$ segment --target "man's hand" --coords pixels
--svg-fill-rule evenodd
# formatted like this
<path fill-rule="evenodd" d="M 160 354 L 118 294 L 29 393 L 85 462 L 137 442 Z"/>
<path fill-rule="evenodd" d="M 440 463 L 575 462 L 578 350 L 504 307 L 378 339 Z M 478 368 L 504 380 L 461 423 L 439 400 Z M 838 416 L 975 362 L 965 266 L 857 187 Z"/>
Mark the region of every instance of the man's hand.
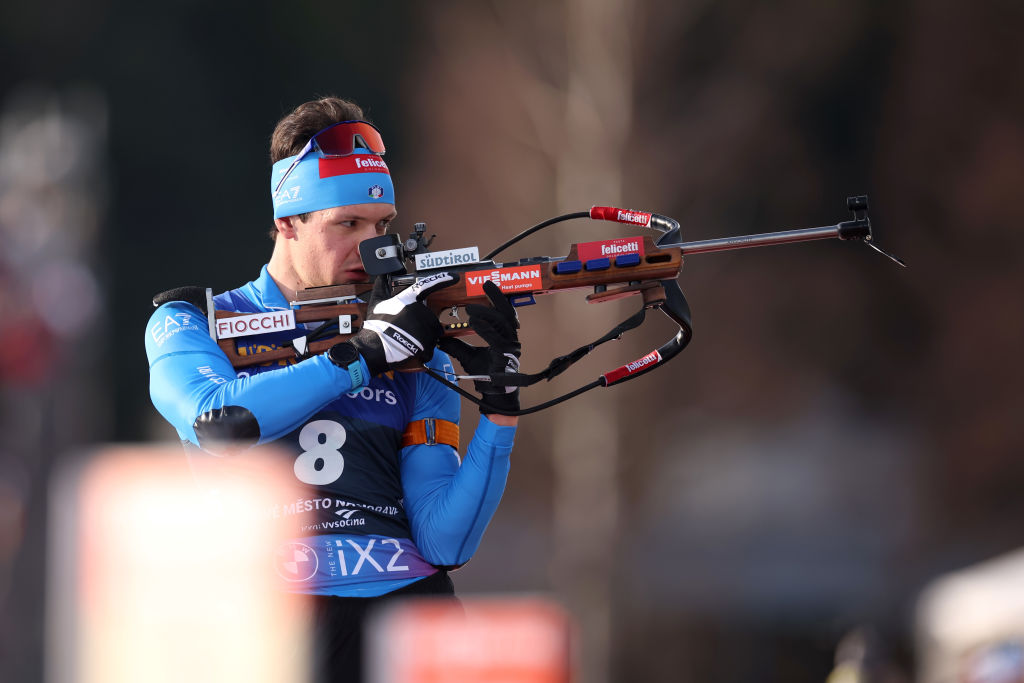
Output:
<path fill-rule="evenodd" d="M 429 361 L 436 345 L 443 333 L 443 329 L 436 315 L 422 302 L 430 293 L 455 284 L 459 279 L 458 274 L 440 272 L 418 280 L 411 286 L 393 297 L 385 276 L 377 276 L 367 307 L 367 319 L 360 330 L 349 340 L 365 360 L 372 376 L 377 375 L 400 363 L 414 357 L 423 362 Z"/>
<path fill-rule="evenodd" d="M 482 286 L 492 306 L 472 304 L 466 306 L 470 327 L 489 345 L 485 347 L 476 347 L 454 338 L 442 338 L 438 343 L 438 347 L 458 360 L 467 373 L 473 375 L 485 375 L 518 372 L 521 349 L 517 332 L 519 324 L 515 309 L 494 282 L 488 281 Z M 475 381 L 475 387 L 487 403 L 497 409 L 513 411 L 520 409 L 518 387 L 495 386 L 493 382 Z M 481 406 L 481 412 L 487 413 L 486 409 Z"/>

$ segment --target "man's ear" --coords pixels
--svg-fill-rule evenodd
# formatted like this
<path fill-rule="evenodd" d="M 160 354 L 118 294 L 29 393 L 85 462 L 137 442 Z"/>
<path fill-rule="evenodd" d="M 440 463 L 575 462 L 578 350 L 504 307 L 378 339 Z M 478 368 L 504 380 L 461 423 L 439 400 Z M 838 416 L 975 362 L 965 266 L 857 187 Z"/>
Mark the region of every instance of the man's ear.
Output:
<path fill-rule="evenodd" d="M 285 217 L 274 219 L 275 225 L 280 236 L 285 239 L 296 239 L 297 237 L 294 222 L 295 216 L 287 216 Z"/>

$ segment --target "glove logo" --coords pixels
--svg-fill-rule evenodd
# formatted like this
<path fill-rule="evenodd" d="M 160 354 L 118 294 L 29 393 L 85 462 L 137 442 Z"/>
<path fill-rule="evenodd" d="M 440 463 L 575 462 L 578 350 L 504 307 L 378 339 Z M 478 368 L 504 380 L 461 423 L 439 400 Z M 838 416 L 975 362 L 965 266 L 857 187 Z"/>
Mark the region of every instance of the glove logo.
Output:
<path fill-rule="evenodd" d="M 520 366 L 520 360 L 513 353 L 504 353 L 506 360 L 506 366 L 505 371 L 508 373 L 518 373 Z"/>
<path fill-rule="evenodd" d="M 446 282 L 452 280 L 453 276 L 448 272 L 442 272 L 433 274 L 423 278 L 418 279 L 409 289 L 414 291 L 417 296 L 421 292 L 430 288 L 440 282 Z"/>
<path fill-rule="evenodd" d="M 407 348 L 412 355 L 419 353 L 422 349 L 412 340 L 401 333 L 400 331 L 393 327 L 389 327 L 386 331 L 386 335 L 406 348 Z"/>

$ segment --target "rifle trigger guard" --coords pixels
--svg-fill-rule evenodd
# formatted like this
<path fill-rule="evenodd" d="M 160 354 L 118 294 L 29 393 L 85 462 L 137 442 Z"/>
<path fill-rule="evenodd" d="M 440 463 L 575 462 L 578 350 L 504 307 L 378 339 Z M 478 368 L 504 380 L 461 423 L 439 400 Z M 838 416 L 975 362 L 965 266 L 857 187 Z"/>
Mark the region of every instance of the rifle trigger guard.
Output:
<path fill-rule="evenodd" d="M 667 294 L 665 291 L 663 284 L 657 282 L 655 286 L 647 288 L 642 291 L 643 300 L 645 308 L 655 308 L 662 305 L 667 299 Z"/>

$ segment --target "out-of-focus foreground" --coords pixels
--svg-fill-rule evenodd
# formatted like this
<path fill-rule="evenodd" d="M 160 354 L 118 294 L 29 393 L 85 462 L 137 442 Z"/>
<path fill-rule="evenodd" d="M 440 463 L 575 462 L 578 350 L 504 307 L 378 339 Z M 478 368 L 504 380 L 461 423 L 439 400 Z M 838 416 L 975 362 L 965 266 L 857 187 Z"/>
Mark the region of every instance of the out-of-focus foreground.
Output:
<path fill-rule="evenodd" d="M 328 92 L 357 99 L 385 133 L 403 229 L 425 220 L 440 249 L 478 244 L 484 252 L 516 232 L 558 213 L 616 204 L 680 219 L 686 240 L 831 224 L 846 219 L 845 196 L 868 193 L 878 242 L 910 263 L 904 271 L 861 245 L 835 241 L 689 257 L 680 280 L 694 314 L 695 341 L 666 368 L 619 388 L 597 391 L 521 422 L 507 494 L 475 560 L 454 576 L 461 592 L 542 592 L 557 598 L 581 623 L 584 680 L 821 681 L 829 675 L 839 642 L 870 643 L 878 677 L 909 681 L 925 672 L 915 640 L 918 598 L 934 578 L 1024 546 L 1024 434 L 1019 425 L 1024 409 L 1024 204 L 1012 198 L 1024 184 L 1023 6 L 1013 1 L 780 2 L 625 0 L 391 2 L 354 10 L 351 3 L 178 3 L 160 10 L 116 1 L 3 6 L 0 12 L 0 284 L 0 585 L 3 680 L 38 681 L 43 663 L 43 578 L 61 550 L 45 551 L 51 473 L 91 443 L 174 440 L 149 403 L 142 335 L 154 292 L 190 283 L 226 290 L 254 277 L 268 255 L 267 140 L 276 118 L 303 100 Z M 634 302 L 593 305 L 567 293 L 522 310 L 525 368 L 535 370 L 621 321 Z M 634 333 L 525 401 L 542 400 L 648 351 L 668 334 L 654 324 Z M 569 243 L 631 233 L 579 221 L 518 244 L 508 256 L 564 255 Z M 923 615 L 942 613 L 937 597 Z"/>

